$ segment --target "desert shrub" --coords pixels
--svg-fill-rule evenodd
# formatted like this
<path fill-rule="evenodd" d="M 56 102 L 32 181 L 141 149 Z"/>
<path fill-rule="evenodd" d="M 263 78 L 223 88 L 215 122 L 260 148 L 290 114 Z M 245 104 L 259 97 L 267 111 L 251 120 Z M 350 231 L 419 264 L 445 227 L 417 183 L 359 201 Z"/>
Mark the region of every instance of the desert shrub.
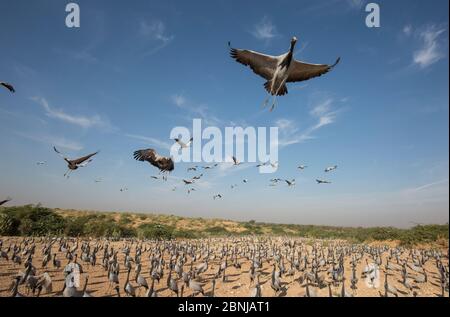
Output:
<path fill-rule="evenodd" d="M 286 233 L 282 227 L 281 225 L 272 225 L 270 228 L 273 234 L 276 235 L 285 235 Z"/>
<path fill-rule="evenodd" d="M 155 223 L 151 223 L 153 224 L 142 224 L 138 227 L 137 231 L 137 235 L 139 238 L 154 239 L 172 239 L 173 237 L 173 228 L 171 227 Z"/>
<path fill-rule="evenodd" d="M 112 237 L 121 237 L 132 236 L 133 232 L 129 229 L 114 222 L 110 221 L 88 220 L 84 227 L 83 234 L 85 235 L 99 237 L 105 236 Z"/>
<path fill-rule="evenodd" d="M 229 234 L 229 232 L 226 228 L 219 226 L 213 226 L 215 227 L 210 227 L 206 229 L 205 228 L 205 233 L 206 232 L 212 235 L 225 235 Z"/>
<path fill-rule="evenodd" d="M 177 218 L 170 216 L 157 218 L 166 220 L 164 225 L 156 223 L 142 224 L 136 229 L 131 227 L 132 219 L 131 214 L 122 214 L 117 223 L 112 215 L 103 213 L 92 213 L 76 214 L 64 218 L 53 210 L 39 205 L 27 205 L 25 206 L 8 207 L 0 209 L 0 235 L 7 235 L 11 236 L 18 235 L 28 236 L 64 234 L 68 236 L 91 236 L 98 237 L 107 236 L 117 239 L 125 237 L 136 237 L 151 239 L 163 239 L 180 238 L 193 239 L 207 236 L 244 235 L 262 235 L 265 229 L 275 235 L 284 235 L 291 234 L 312 239 L 343 239 L 353 242 L 364 242 L 378 240 L 398 240 L 403 246 L 412 246 L 422 243 L 429 243 L 444 239 L 449 240 L 449 225 L 418 225 L 410 229 L 400 229 L 389 227 L 361 228 L 303 225 L 258 223 L 252 220 L 240 224 L 245 230 L 239 233 L 230 232 L 224 227 L 220 225 L 211 226 L 202 231 L 175 229 L 173 225 L 168 225 L 170 219 L 170 224 L 175 224 Z M 205 225 L 205 220 L 198 218 L 190 222 Z M 138 214 L 140 219 L 154 219 L 147 215 Z"/>
<path fill-rule="evenodd" d="M 133 221 L 130 218 L 130 216 L 125 214 L 122 214 L 120 218 L 119 223 L 122 225 L 130 224 Z"/>
<path fill-rule="evenodd" d="M 0 214 L 0 235 L 7 236 L 13 236 L 18 234 L 19 233 L 18 228 L 20 224 L 20 222 L 9 214 L 3 212 L 1 213 Z"/>
<path fill-rule="evenodd" d="M 91 217 L 87 216 L 82 216 L 78 217 L 68 217 L 67 219 L 67 223 L 66 227 L 64 231 L 65 235 L 73 237 L 80 236 L 84 235 L 85 233 L 84 227 Z"/>
<path fill-rule="evenodd" d="M 20 235 L 34 236 L 39 235 L 58 234 L 64 231 L 65 223 L 66 225 L 65 219 L 56 213 L 51 209 L 43 207 L 39 205 L 27 205 L 23 206 L 19 206 L 7 208 L 3 211 L 13 221 L 14 225 L 17 229 L 13 234 Z"/>
<path fill-rule="evenodd" d="M 124 226 L 119 226 L 119 230 L 118 232 L 120 233 L 120 237 L 135 237 L 137 236 L 137 232 L 135 228 Z"/>
<path fill-rule="evenodd" d="M 174 230 L 173 233 L 173 237 L 178 238 L 189 239 L 193 239 L 200 238 L 202 235 L 196 231 L 192 230 L 185 230 L 182 229 L 178 230 Z"/>

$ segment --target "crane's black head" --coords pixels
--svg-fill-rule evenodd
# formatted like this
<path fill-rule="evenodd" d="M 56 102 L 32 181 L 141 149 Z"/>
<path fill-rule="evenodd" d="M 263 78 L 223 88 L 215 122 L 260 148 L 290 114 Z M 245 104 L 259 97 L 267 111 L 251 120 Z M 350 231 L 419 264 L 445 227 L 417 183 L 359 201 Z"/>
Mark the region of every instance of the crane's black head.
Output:
<path fill-rule="evenodd" d="M 292 55 L 296 42 L 297 42 L 297 38 L 295 37 L 296 36 L 292 37 L 290 45 L 290 52 Z M 290 64 L 290 61 L 289 62 Z"/>

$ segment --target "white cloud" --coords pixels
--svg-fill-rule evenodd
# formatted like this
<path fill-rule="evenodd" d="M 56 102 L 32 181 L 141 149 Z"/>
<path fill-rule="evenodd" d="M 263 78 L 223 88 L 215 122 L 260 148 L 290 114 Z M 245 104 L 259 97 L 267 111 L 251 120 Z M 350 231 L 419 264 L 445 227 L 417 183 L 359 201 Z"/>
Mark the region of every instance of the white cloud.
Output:
<path fill-rule="evenodd" d="M 162 141 L 152 137 L 148 137 L 139 135 L 131 134 L 125 134 L 125 136 L 136 139 L 142 141 L 147 144 L 158 147 L 164 149 L 170 150 L 172 146 L 173 145 L 163 141 Z"/>
<path fill-rule="evenodd" d="M 442 180 L 426 184 L 415 188 L 411 189 L 412 192 L 415 192 L 425 190 L 434 187 L 438 185 L 446 184 L 450 181 L 447 179 L 443 179 L 445 180 Z"/>
<path fill-rule="evenodd" d="M 359 9 L 363 6 L 364 2 L 363 0 L 346 0 L 346 2 L 350 8 L 355 9 Z"/>
<path fill-rule="evenodd" d="M 291 135 L 298 131 L 298 128 L 292 120 L 286 119 L 279 119 L 275 121 L 275 126 L 282 130 L 284 134 L 289 134 Z"/>
<path fill-rule="evenodd" d="M 317 121 L 315 124 L 300 132 L 299 128 L 294 121 L 287 119 L 280 119 L 275 122 L 275 126 L 279 127 L 280 137 L 279 146 L 282 147 L 294 144 L 301 143 L 307 140 L 314 139 L 313 132 L 314 132 L 323 127 L 331 124 L 335 121 L 338 111 L 332 111 L 332 106 L 334 99 L 328 98 L 323 101 L 318 103 L 311 109 L 309 113 L 311 117 Z"/>
<path fill-rule="evenodd" d="M 260 40 L 269 40 L 277 36 L 277 29 L 275 25 L 271 22 L 269 18 L 265 16 L 260 22 L 256 24 L 251 32 L 252 35 L 256 38 Z"/>
<path fill-rule="evenodd" d="M 412 188 L 408 188 L 401 190 L 398 194 L 401 199 L 406 202 L 413 204 L 438 203 L 436 202 L 448 202 L 449 183 L 449 179 L 445 179 Z"/>
<path fill-rule="evenodd" d="M 405 35 L 410 36 L 412 33 L 413 29 L 412 25 L 405 25 L 403 29 L 404 30 L 402 30 Z"/>
<path fill-rule="evenodd" d="M 173 36 L 167 35 L 166 33 L 166 29 L 165 25 L 162 21 L 156 20 L 151 22 L 150 24 L 143 20 L 140 23 L 140 27 L 139 31 L 142 36 L 152 38 L 165 42 L 172 40 Z"/>
<path fill-rule="evenodd" d="M 54 48 L 54 52 L 60 55 L 68 56 L 69 58 L 91 64 L 95 64 L 99 62 L 98 58 L 94 56 L 91 52 L 91 51 L 94 47 L 94 45 L 90 45 L 89 47 L 83 49 L 75 50 L 68 49 Z"/>
<path fill-rule="evenodd" d="M 186 98 L 185 100 L 184 96 L 180 95 L 173 95 L 171 98 L 174 104 L 179 107 L 183 107 L 186 103 Z"/>
<path fill-rule="evenodd" d="M 218 118 L 214 115 L 209 112 L 209 108 L 205 105 L 200 105 L 196 104 L 189 100 L 181 94 L 176 94 L 171 96 L 171 100 L 173 104 L 180 108 L 184 109 L 189 112 L 193 117 L 202 119 L 203 123 L 210 126 L 219 126 L 223 124 L 223 121 Z"/>
<path fill-rule="evenodd" d="M 414 52 L 413 57 L 413 62 L 421 68 L 425 68 L 435 63 L 445 57 L 445 53 L 440 40 L 440 35 L 444 33 L 446 29 L 431 25 L 424 30 L 420 32 L 418 36 L 422 42 L 422 47 L 418 50 Z"/>
<path fill-rule="evenodd" d="M 313 107 L 310 111 L 310 115 L 314 116 L 315 117 L 319 117 L 324 115 L 330 111 L 330 108 L 333 101 L 331 98 L 329 98 L 319 103 Z"/>
<path fill-rule="evenodd" d="M 44 135 L 29 134 L 22 132 L 15 132 L 15 134 L 28 139 L 39 142 L 44 143 L 55 146 L 60 148 L 64 148 L 69 150 L 78 151 L 82 149 L 83 149 L 83 147 L 80 143 L 73 141 L 67 139 L 63 137 L 58 137 L 54 136 Z"/>
<path fill-rule="evenodd" d="M 44 98 L 36 97 L 31 98 L 31 99 L 42 106 L 45 111 L 47 116 L 53 118 L 60 120 L 67 123 L 79 126 L 83 128 L 90 128 L 94 127 L 111 130 L 113 128 L 107 120 L 103 118 L 98 115 L 90 116 L 86 116 L 72 115 L 67 113 L 62 110 L 53 108 L 49 105 L 48 101 Z"/>
<path fill-rule="evenodd" d="M 169 44 L 174 38 L 174 36 L 167 34 L 165 24 L 159 20 L 155 20 L 149 23 L 145 20 L 141 20 L 139 26 L 139 33 L 143 38 L 158 42 L 159 44 L 148 51 L 145 55 L 150 55 L 163 48 Z"/>

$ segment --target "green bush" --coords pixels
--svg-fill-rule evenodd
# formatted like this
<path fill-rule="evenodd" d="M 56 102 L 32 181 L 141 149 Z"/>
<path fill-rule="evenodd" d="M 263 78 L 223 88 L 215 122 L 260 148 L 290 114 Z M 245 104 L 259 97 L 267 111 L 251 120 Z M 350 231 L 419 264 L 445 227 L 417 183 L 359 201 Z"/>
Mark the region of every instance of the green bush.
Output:
<path fill-rule="evenodd" d="M 154 239 L 172 239 L 173 237 L 173 228 L 168 226 L 166 226 L 159 224 L 143 224 L 139 226 L 137 230 L 137 234 L 139 238 Z"/>
<path fill-rule="evenodd" d="M 130 218 L 130 216 L 125 214 L 122 214 L 120 218 L 120 219 L 119 223 L 123 225 L 129 224 L 133 221 Z"/>
<path fill-rule="evenodd" d="M 66 236 L 76 237 L 77 236 L 83 236 L 85 233 L 84 227 L 89 220 L 91 218 L 88 216 L 82 216 L 78 217 L 70 217 L 66 218 L 66 227 L 64 232 Z"/>
<path fill-rule="evenodd" d="M 215 227 L 209 227 L 204 231 L 212 235 L 225 235 L 229 234 L 229 232 L 226 228 L 218 226 L 213 226 Z"/>
<path fill-rule="evenodd" d="M 200 238 L 202 235 L 196 231 L 192 230 L 174 230 L 173 233 L 173 237 L 177 238 L 192 239 Z"/>
<path fill-rule="evenodd" d="M 28 205 L 24 206 L 6 208 L 3 212 L 11 218 L 13 219 L 14 226 L 18 225 L 15 233 L 19 235 L 29 236 L 33 236 L 53 234 L 58 234 L 64 232 L 65 222 L 64 218 L 57 214 L 53 210 L 37 205 Z"/>
<path fill-rule="evenodd" d="M 7 236 L 13 236 L 18 234 L 19 232 L 18 228 L 20 224 L 20 222 L 9 214 L 3 212 L 1 213 L 0 214 L 0 235 Z"/>

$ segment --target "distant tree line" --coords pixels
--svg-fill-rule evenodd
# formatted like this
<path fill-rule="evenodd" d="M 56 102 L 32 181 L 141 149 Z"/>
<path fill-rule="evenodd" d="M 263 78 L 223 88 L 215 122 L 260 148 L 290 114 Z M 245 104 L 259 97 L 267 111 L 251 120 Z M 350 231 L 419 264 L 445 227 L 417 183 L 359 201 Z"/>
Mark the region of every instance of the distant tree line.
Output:
<path fill-rule="evenodd" d="M 245 235 L 262 235 L 295 236 L 319 239 L 341 239 L 356 242 L 363 242 L 393 240 L 398 240 L 404 245 L 416 245 L 422 243 L 431 243 L 441 239 L 449 240 L 449 228 L 448 223 L 444 225 L 418 225 L 409 229 L 402 229 L 391 227 L 375 227 L 371 228 L 353 227 L 342 227 L 303 225 L 293 225 L 260 223 L 253 220 L 241 223 L 242 229 L 239 233 L 228 231 L 225 227 L 216 226 L 207 227 L 203 230 L 185 230 L 161 223 L 141 223 L 140 225 L 132 226 L 133 221 L 128 214 L 122 214 L 117 222 L 111 215 L 104 213 L 92 213 L 67 217 L 63 217 L 52 209 L 37 205 L 20 206 L 0 208 L 0 236 L 40 236 L 59 235 L 75 237 L 79 236 L 120 238 L 135 237 L 149 239 L 166 239 L 181 238 L 190 239 L 214 236 Z M 145 216 L 141 215 L 138 219 L 145 221 Z"/>

